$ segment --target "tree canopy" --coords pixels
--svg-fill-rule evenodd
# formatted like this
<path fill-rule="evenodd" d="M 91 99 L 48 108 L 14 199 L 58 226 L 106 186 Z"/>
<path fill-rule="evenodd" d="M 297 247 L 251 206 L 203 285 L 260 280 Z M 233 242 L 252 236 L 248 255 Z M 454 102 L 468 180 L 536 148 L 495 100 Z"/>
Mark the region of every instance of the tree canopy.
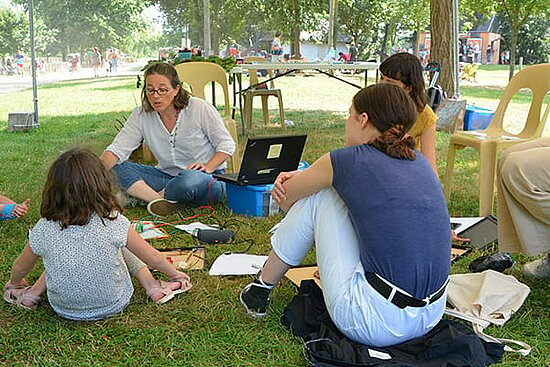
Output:
<path fill-rule="evenodd" d="M 190 38 L 192 45 L 204 45 L 203 24 L 204 15 L 203 0 L 34 0 L 36 45 L 39 55 L 63 55 L 69 52 L 81 52 L 97 45 L 101 49 L 114 47 L 129 51 L 152 49 L 169 46 L 179 47 L 183 37 Z M 257 47 L 259 43 L 263 49 L 276 31 L 283 31 L 283 42 L 291 45 L 292 54 L 300 54 L 300 31 L 306 31 L 314 35 L 313 40 L 327 44 L 329 1 L 320 0 L 209 0 L 211 40 L 214 53 L 219 53 L 223 48 L 236 43 L 242 48 Z M 338 0 L 336 25 L 338 34 L 348 36 L 358 45 L 362 60 L 374 57 L 384 58 L 395 50 L 411 49 L 418 53 L 418 35 L 430 28 L 430 0 Z M 548 42 L 548 22 L 543 19 L 548 16 L 547 0 L 460 0 L 460 15 L 463 31 L 473 27 L 491 14 L 499 14 L 503 28 L 503 38 L 515 57 L 514 49 L 520 48 L 526 62 L 540 61 Z M 23 10 L 0 9 L 0 53 L 12 53 L 28 45 L 28 16 Z M 150 23 L 142 18 L 144 7 L 156 5 L 164 17 L 163 32 L 162 36 L 154 32 Z M 10 0 L 24 8 L 28 0 Z"/>
<path fill-rule="evenodd" d="M 0 8 L 0 55 L 4 55 L 7 53 L 12 53 L 17 50 L 26 48 L 28 44 L 28 20 L 25 14 L 21 12 L 16 12 L 15 10 L 8 8 Z"/>

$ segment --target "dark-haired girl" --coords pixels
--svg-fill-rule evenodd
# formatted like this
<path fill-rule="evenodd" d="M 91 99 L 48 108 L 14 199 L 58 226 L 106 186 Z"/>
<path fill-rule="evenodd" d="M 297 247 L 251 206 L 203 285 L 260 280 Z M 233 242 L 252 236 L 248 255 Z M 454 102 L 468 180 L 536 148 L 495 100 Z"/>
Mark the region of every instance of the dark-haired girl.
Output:
<path fill-rule="evenodd" d="M 259 277 L 241 291 L 241 302 L 251 316 L 260 317 L 266 314 L 271 290 L 291 266 L 299 265 L 315 242 L 317 260 L 324 298 L 331 318 L 342 333 L 353 340 L 375 346 L 393 345 L 424 335 L 439 322 L 444 310 L 446 295 L 445 291 L 450 269 L 450 224 L 445 202 L 439 182 L 425 157 L 414 151 L 414 140 L 406 133 L 416 118 L 416 108 L 409 96 L 400 88 L 391 84 L 377 84 L 361 90 L 354 96 L 346 124 L 346 147 L 324 155 L 306 170 L 282 174 L 278 177 L 272 196 L 288 214 L 278 226 L 271 239 L 272 250 Z"/>
<path fill-rule="evenodd" d="M 436 122 L 438 118 L 433 111 L 427 104 L 427 97 L 423 75 L 423 68 L 419 58 L 415 55 L 404 52 L 395 54 L 389 57 L 381 63 L 379 68 L 381 76 L 380 83 L 391 83 L 397 85 L 407 92 L 414 102 L 418 115 L 416 120 L 408 132 L 415 140 L 416 146 L 427 159 L 435 173 L 437 174 L 436 154 Z"/>
<path fill-rule="evenodd" d="M 190 288 L 190 279 L 186 274 L 177 270 L 164 257 L 137 234 L 129 220 L 121 214 L 122 209 L 112 190 L 111 177 L 99 158 L 88 150 L 74 149 L 61 154 L 50 167 L 42 198 L 41 213 L 42 217 L 30 232 L 28 242 L 12 267 L 11 278 L 4 288 L 4 301 L 29 309 L 35 308 L 41 295 L 47 291 L 49 303 L 59 316 L 71 320 L 84 321 L 101 319 L 120 313 L 129 303 L 134 290 L 130 275 L 134 276 L 146 290 L 148 296 L 156 303 L 164 303 Z M 25 277 L 33 268 L 40 256 L 43 260 L 45 271 L 33 286 L 29 286 Z M 166 274 L 172 280 L 167 282 L 155 280 L 146 264 Z"/>
<path fill-rule="evenodd" d="M 148 210 L 155 215 L 169 215 L 184 203 L 204 205 L 221 201 L 225 198 L 225 184 L 212 178 L 211 173 L 219 173 L 226 168 L 226 160 L 234 153 L 236 145 L 217 110 L 210 104 L 200 98 L 192 97 L 181 87 L 179 78 L 174 67 L 165 63 L 155 63 L 144 72 L 145 82 L 142 94 L 142 106 L 135 109 L 122 129 L 100 157 L 108 169 L 113 168 L 122 189 L 131 196 L 148 203 Z M 158 162 L 156 166 L 143 165 L 128 161 L 129 156 L 143 141 L 151 150 Z"/>

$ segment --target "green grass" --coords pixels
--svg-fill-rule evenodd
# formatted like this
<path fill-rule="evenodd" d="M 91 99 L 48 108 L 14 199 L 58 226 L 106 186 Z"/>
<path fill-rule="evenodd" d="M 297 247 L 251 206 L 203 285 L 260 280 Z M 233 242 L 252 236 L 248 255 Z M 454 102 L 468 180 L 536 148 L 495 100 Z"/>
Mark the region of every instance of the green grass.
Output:
<path fill-rule="evenodd" d="M 122 315 L 98 322 L 82 323 L 67 322 L 59 318 L 44 300 L 36 311 L 23 311 L 1 302 L 0 307 L 0 364 L 12 366 L 106 366 L 116 365 L 199 366 L 305 366 L 300 342 L 278 323 L 279 315 L 295 293 L 295 288 L 285 280 L 275 290 L 269 316 L 264 320 L 250 320 L 242 310 L 238 300 L 239 289 L 250 281 L 249 277 L 209 277 L 206 271 L 192 271 L 194 289 L 161 307 L 148 302 L 144 290 L 138 286 L 130 305 Z M 22 133 L 8 133 L 6 129 L 8 112 L 31 110 L 31 91 L 26 91 L 4 96 L 0 99 L 0 142 L 3 154 L 0 169 L 0 191 L 19 202 L 28 197 L 32 199 L 29 215 L 19 220 L 0 223 L 0 284 L 7 282 L 12 264 L 24 245 L 27 232 L 39 218 L 40 195 L 48 166 L 59 153 L 72 146 L 86 146 L 99 154 L 111 140 L 116 120 L 128 115 L 139 99 L 134 77 L 121 77 L 108 79 L 71 81 L 39 87 L 40 127 L 34 131 Z M 308 133 L 308 140 L 303 158 L 311 163 L 324 153 L 344 144 L 344 126 L 345 114 L 355 90 L 326 77 L 286 78 L 277 83 L 283 90 L 286 118 L 295 122 L 295 127 L 286 129 L 284 133 Z M 486 331 L 493 336 L 522 340 L 534 346 L 532 354 L 524 358 L 507 352 L 500 366 L 548 366 L 550 317 L 548 305 L 549 284 L 525 279 L 518 264 L 509 272 L 531 287 L 532 293 L 518 313 L 503 327 L 491 327 Z M 457 155 L 453 196 L 448 208 L 454 216 L 472 216 L 477 214 L 477 154 L 472 150 L 464 150 Z M 270 248 L 268 230 L 281 219 L 282 214 L 266 218 L 249 218 L 233 215 L 222 205 L 217 205 L 215 218 L 201 219 L 208 223 L 229 221 L 239 240 L 253 240 L 252 253 L 267 254 Z M 497 88 L 464 87 L 467 98 L 478 103 L 497 103 L 502 91 Z M 155 247 L 194 246 L 195 242 L 190 236 L 174 234 L 167 239 L 151 241 Z M 207 259 L 209 263 L 225 251 L 240 251 L 246 247 L 246 242 L 226 245 L 207 246 Z M 443 173 L 449 134 L 438 133 L 437 151 L 439 171 Z M 257 109 L 252 135 L 281 134 L 280 127 L 264 127 Z M 481 254 L 474 251 L 469 257 L 459 260 L 453 267 L 453 272 L 466 272 L 469 261 Z M 128 218 L 136 219 L 147 215 L 144 207 L 126 210 Z M 29 280 L 34 281 L 41 272 L 40 266 L 31 273 Z M 530 260 L 520 255 L 514 255 L 519 264 Z M 520 98 L 516 104 L 525 109 L 526 101 Z M 311 253 L 306 261 L 314 261 Z M 191 210 L 183 215 L 196 214 Z"/>

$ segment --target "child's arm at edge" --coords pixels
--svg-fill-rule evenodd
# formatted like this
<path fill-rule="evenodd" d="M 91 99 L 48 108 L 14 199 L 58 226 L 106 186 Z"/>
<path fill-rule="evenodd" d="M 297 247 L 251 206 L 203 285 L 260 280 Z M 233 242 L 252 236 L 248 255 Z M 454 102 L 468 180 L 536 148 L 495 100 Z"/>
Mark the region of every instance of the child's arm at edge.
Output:
<path fill-rule="evenodd" d="M 10 286 L 27 286 L 28 284 L 25 278 L 35 265 L 38 259 L 37 255 L 33 253 L 27 240 L 27 242 L 19 257 L 15 261 L 12 267 L 11 274 L 11 278 L 9 282 Z"/>
<path fill-rule="evenodd" d="M 184 279 L 189 281 L 190 279 L 188 275 L 179 271 L 171 264 L 165 258 L 159 251 L 154 248 L 139 235 L 131 225 L 128 231 L 127 243 L 126 247 L 140 259 L 148 265 L 155 269 L 160 271 L 172 279 Z"/>

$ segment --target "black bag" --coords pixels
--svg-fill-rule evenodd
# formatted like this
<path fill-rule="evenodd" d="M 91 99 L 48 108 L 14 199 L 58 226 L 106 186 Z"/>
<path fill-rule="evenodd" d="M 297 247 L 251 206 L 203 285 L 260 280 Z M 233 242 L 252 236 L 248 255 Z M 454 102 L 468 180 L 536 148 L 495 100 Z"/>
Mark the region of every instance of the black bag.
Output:
<path fill-rule="evenodd" d="M 435 86 L 431 86 L 427 89 L 428 101 L 428 105 L 435 111 L 441 103 L 446 97 L 446 94 L 440 85 L 433 85 Z"/>
<path fill-rule="evenodd" d="M 394 346 L 382 348 L 368 346 L 352 341 L 340 333 L 330 318 L 325 305 L 321 290 L 313 280 L 305 280 L 301 283 L 299 294 L 295 296 L 285 310 L 280 320 L 283 325 L 289 327 L 293 334 L 304 339 L 304 356 L 310 366 L 325 367 L 358 366 L 364 367 L 368 366 L 393 367 L 397 366 L 410 367 L 456 367 L 460 366 L 483 367 L 499 361 L 504 351 L 502 344 L 485 342 L 475 335 L 469 327 L 457 321 L 443 320 L 425 336 Z"/>
<path fill-rule="evenodd" d="M 441 86 L 436 84 L 438 78 L 440 73 L 440 63 L 428 63 L 424 69 L 424 71 L 431 74 L 431 78 L 428 89 L 426 91 L 428 98 L 428 105 L 435 111 L 442 101 L 447 97 L 446 94 Z"/>

